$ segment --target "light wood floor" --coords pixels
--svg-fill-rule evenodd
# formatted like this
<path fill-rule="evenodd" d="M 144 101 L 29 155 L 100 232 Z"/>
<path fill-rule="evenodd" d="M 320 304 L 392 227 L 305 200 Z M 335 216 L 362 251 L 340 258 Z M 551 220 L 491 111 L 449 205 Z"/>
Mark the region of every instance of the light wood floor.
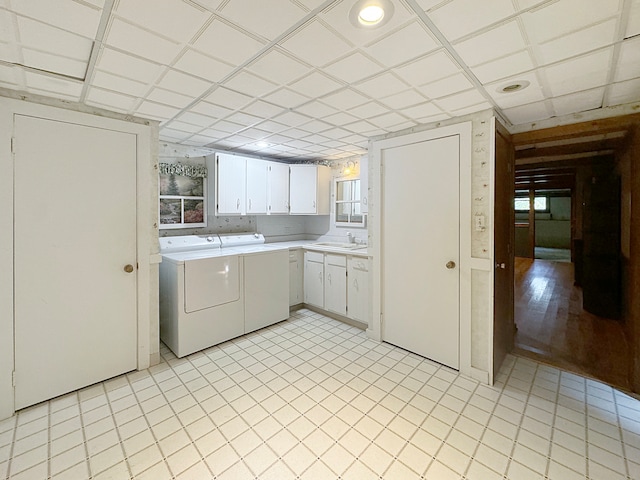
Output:
<path fill-rule="evenodd" d="M 582 290 L 574 285 L 574 272 L 572 263 L 515 257 L 515 319 L 518 330 L 515 339 L 515 353 L 533 358 L 565 369 L 596 378 L 612 385 L 629 390 L 628 378 L 630 355 L 621 322 L 592 315 L 582 309 Z"/>

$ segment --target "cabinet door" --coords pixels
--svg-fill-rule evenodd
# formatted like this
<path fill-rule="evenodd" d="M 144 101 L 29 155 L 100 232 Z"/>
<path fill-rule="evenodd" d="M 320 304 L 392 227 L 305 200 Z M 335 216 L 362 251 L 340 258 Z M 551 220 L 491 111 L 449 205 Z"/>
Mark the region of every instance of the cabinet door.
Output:
<path fill-rule="evenodd" d="M 305 303 L 321 308 L 324 308 L 324 264 L 319 262 L 309 261 L 305 253 L 304 274 L 304 295 Z"/>
<path fill-rule="evenodd" d="M 262 160 L 248 158 L 246 161 L 246 214 L 267 214 L 267 174 L 269 162 Z"/>
<path fill-rule="evenodd" d="M 289 165 L 277 162 L 267 162 L 268 166 L 267 180 L 268 194 L 268 214 L 289 214 Z"/>
<path fill-rule="evenodd" d="M 368 214 L 368 186 L 369 182 L 368 173 L 368 156 L 364 155 L 360 160 L 360 190 L 361 210 L 362 214 Z"/>
<path fill-rule="evenodd" d="M 317 214 L 317 190 L 317 167 L 314 165 L 290 165 L 290 214 Z"/>
<path fill-rule="evenodd" d="M 303 302 L 303 259 L 302 250 L 298 249 L 289 251 L 289 306 L 297 305 Z"/>
<path fill-rule="evenodd" d="M 347 283 L 347 293 L 348 317 L 363 323 L 369 325 L 369 276 L 368 259 L 364 258 L 353 257 L 348 259 L 347 268 L 348 272 Z"/>
<path fill-rule="evenodd" d="M 217 154 L 217 207 L 216 212 L 220 215 L 242 215 L 246 214 L 246 159 L 242 157 L 225 154 Z"/>
<path fill-rule="evenodd" d="M 325 257 L 325 309 L 329 311 L 337 313 L 341 315 L 346 315 L 347 307 L 347 297 L 346 293 L 347 289 L 346 278 L 346 257 L 342 255 L 335 255 L 327 254 Z"/>

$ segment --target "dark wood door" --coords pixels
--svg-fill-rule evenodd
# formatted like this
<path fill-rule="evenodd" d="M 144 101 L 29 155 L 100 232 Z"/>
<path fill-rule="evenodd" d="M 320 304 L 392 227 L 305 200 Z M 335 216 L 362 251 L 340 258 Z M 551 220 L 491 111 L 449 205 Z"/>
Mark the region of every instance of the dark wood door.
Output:
<path fill-rule="evenodd" d="M 594 168 L 593 174 L 584 187 L 583 231 L 582 285 L 583 289 L 583 308 L 589 312 L 605 318 L 619 318 L 621 307 L 620 227 L 620 179 L 611 166 Z"/>
<path fill-rule="evenodd" d="M 512 350 L 515 330 L 514 321 L 514 252 L 515 230 L 514 197 L 514 167 L 513 163 L 514 151 L 509 135 L 501 125 L 497 124 L 496 138 L 495 179 L 494 244 L 495 271 L 494 280 L 494 322 L 493 355 L 493 371 L 494 379 L 507 353 Z"/>

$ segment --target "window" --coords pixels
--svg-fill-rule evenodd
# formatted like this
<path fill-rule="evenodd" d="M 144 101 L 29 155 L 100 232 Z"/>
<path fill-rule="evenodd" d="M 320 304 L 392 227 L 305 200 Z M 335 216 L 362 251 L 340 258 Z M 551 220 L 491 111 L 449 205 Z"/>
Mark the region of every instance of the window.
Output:
<path fill-rule="evenodd" d="M 534 208 L 536 212 L 549 212 L 549 204 L 547 196 L 535 196 L 534 199 Z M 515 212 L 528 212 L 530 209 L 530 201 L 529 197 L 515 197 Z"/>
<path fill-rule="evenodd" d="M 336 226 L 364 226 L 364 216 L 361 209 L 360 183 L 360 179 L 354 179 L 344 180 L 338 179 L 335 183 L 335 212 Z"/>
<path fill-rule="evenodd" d="M 205 180 L 206 168 L 199 166 L 192 167 L 179 164 L 160 164 L 159 184 L 160 196 L 159 201 L 160 229 L 185 228 L 206 226 L 206 184 Z"/>

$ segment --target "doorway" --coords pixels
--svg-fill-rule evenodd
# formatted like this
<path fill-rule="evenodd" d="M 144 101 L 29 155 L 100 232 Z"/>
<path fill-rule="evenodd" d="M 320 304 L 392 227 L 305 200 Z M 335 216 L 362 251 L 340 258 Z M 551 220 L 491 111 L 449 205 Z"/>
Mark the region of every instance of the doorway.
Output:
<path fill-rule="evenodd" d="M 515 181 L 516 205 L 519 199 L 527 208 L 516 209 L 515 229 L 516 245 L 514 300 L 516 331 L 514 339 L 515 352 L 559 367 L 595 378 L 628 390 L 632 387 L 629 376 L 633 352 L 628 340 L 623 305 L 625 290 L 622 260 L 625 256 L 623 245 L 624 228 L 621 222 L 620 157 L 628 148 L 630 121 L 621 117 L 518 134 L 512 137 L 515 155 Z M 557 215 L 558 202 L 562 203 L 561 214 Z M 564 237 L 568 231 L 570 240 L 568 245 Z"/>

